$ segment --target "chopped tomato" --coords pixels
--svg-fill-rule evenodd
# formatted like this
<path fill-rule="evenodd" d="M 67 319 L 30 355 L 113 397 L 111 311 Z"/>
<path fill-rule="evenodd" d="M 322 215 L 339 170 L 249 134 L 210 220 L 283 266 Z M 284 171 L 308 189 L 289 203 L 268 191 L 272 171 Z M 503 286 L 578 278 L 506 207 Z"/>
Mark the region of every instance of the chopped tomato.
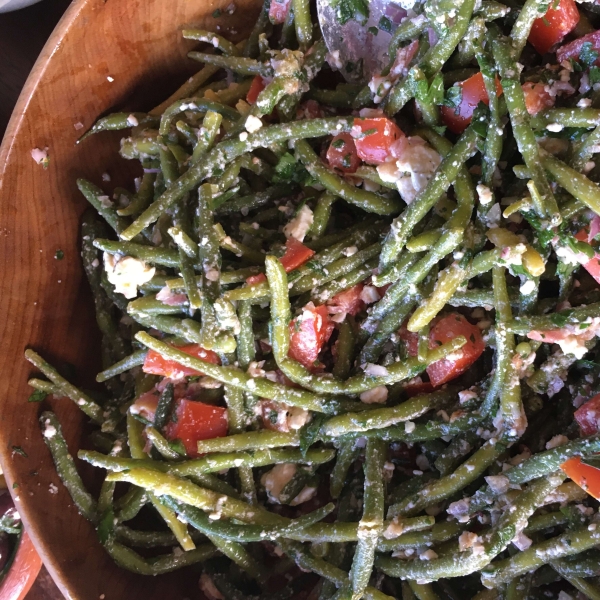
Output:
<path fill-rule="evenodd" d="M 596 282 L 600 284 L 600 253 L 595 252 L 595 256 L 588 261 L 583 266 L 588 273 L 593 277 Z M 577 233 L 575 237 L 578 241 L 582 241 L 588 243 L 588 231 L 586 227 Z"/>
<path fill-rule="evenodd" d="M 365 304 L 361 297 L 364 286 L 362 282 L 350 288 L 337 294 L 327 302 L 328 306 L 328 311 L 332 314 L 349 314 L 354 316 L 363 310 L 365 306 Z"/>
<path fill-rule="evenodd" d="M 180 399 L 171 419 L 165 428 L 166 437 L 170 440 L 181 440 L 189 457 L 198 457 L 197 441 L 226 436 L 228 432 L 227 410 L 223 407 L 215 406 L 187 399 Z"/>
<path fill-rule="evenodd" d="M 459 336 L 466 337 L 467 343 L 456 353 L 458 357 L 450 359 L 445 358 L 429 365 L 426 371 L 433 386 L 438 387 L 464 373 L 481 355 L 485 348 L 481 332 L 478 327 L 470 323 L 465 317 L 458 313 L 451 313 L 438 320 L 430 329 L 429 344 L 430 350 L 442 344 L 449 342 Z"/>
<path fill-rule="evenodd" d="M 280 261 L 286 272 L 287 273 L 299 267 L 310 259 L 315 253 L 315 252 L 293 237 L 289 237 L 286 242 L 286 253 L 281 257 Z M 266 277 L 263 273 L 246 278 L 246 282 L 250 285 L 266 281 Z"/>
<path fill-rule="evenodd" d="M 486 89 L 482 73 L 478 72 L 466 80 L 458 84 L 461 89 L 461 98 L 459 106 L 455 108 L 447 106 L 441 106 L 442 119 L 445 125 L 454 133 L 459 134 L 463 132 L 470 123 L 474 112 L 479 102 L 489 105 L 489 98 Z M 498 79 L 496 79 L 496 88 L 498 97 L 502 94 L 502 88 Z"/>
<path fill-rule="evenodd" d="M 478 327 L 472 324 L 459 313 L 451 313 L 438 320 L 431 328 L 429 336 L 429 348 L 433 349 L 460 336 L 466 337 L 467 344 L 457 352 L 458 358 L 442 359 L 429 365 L 426 370 L 430 383 L 419 381 L 414 381 L 414 385 L 408 383 L 405 389 L 411 395 L 428 392 L 461 375 L 481 356 L 485 347 L 481 333 Z M 416 356 L 418 352 L 418 334 L 408 331 L 404 324 L 397 333 L 405 343 L 409 356 Z"/>
<path fill-rule="evenodd" d="M 525 82 L 522 86 L 527 110 L 530 115 L 535 115 L 542 110 L 554 106 L 554 99 L 547 90 L 545 84 L 541 83 Z"/>
<path fill-rule="evenodd" d="M 265 88 L 266 84 L 263 78 L 259 75 L 254 77 L 246 97 L 246 101 L 250 104 L 254 104 L 256 101 L 259 95 Z"/>
<path fill-rule="evenodd" d="M 315 307 L 311 302 L 304 307 L 302 315 L 293 320 L 289 325 L 290 333 L 290 343 L 289 356 L 303 365 L 308 369 L 319 369 L 318 356 L 333 331 L 334 326 L 329 317 L 327 307 L 323 305 Z"/>
<path fill-rule="evenodd" d="M 579 21 L 580 17 L 577 7 L 573 0 L 558 0 L 552 0 L 549 8 L 544 16 L 535 20 L 531 28 L 528 40 L 540 54 L 545 54 L 556 44 L 562 41 L 566 35 L 574 29 Z"/>
<path fill-rule="evenodd" d="M 354 141 L 358 155 L 365 162 L 376 165 L 384 163 L 392 153 L 392 146 L 396 140 L 404 136 L 403 132 L 391 119 L 384 117 L 378 117 L 376 118 L 355 118 L 353 129 L 359 134 L 354 136 Z"/>
<path fill-rule="evenodd" d="M 356 172 L 361 162 L 358 156 L 355 141 L 349 133 L 342 133 L 335 136 L 331 142 L 327 150 L 326 157 L 327 163 L 334 169 L 348 174 Z"/>
<path fill-rule="evenodd" d="M 150 391 L 143 394 L 136 399 L 129 409 L 132 414 L 140 415 L 147 420 L 154 423 L 155 413 L 158 405 L 159 397 L 159 392 L 155 388 Z"/>
<path fill-rule="evenodd" d="M 600 393 L 592 398 L 575 411 L 574 416 L 580 428 L 582 436 L 590 436 L 599 433 L 600 417 Z"/>
<path fill-rule="evenodd" d="M 283 24 L 286 20 L 291 6 L 292 0 L 271 0 L 269 11 L 269 17 L 270 21 L 274 24 Z"/>
<path fill-rule="evenodd" d="M 556 52 L 558 62 L 561 63 L 566 60 L 572 59 L 576 60 L 580 60 L 580 54 L 584 44 L 591 44 L 591 51 L 600 52 L 600 30 L 599 30 L 583 36 L 573 41 L 558 48 Z M 600 58 L 596 58 L 595 65 L 600 65 Z"/>
<path fill-rule="evenodd" d="M 194 376 L 203 375 L 198 370 L 192 369 L 180 364 L 173 360 L 165 359 L 158 353 L 153 350 L 149 350 L 144 362 L 143 371 L 149 374 L 160 375 L 174 379 L 179 379 L 185 376 Z M 176 349 L 184 353 L 207 362 L 214 364 L 220 364 L 220 360 L 217 354 L 210 350 L 206 350 L 197 344 L 189 344 L 181 346 L 177 346 Z"/>
<path fill-rule="evenodd" d="M 560 467 L 572 481 L 578 485 L 596 499 L 600 499 L 600 470 L 592 466 L 582 463 L 580 455 L 569 459 L 565 462 Z"/>

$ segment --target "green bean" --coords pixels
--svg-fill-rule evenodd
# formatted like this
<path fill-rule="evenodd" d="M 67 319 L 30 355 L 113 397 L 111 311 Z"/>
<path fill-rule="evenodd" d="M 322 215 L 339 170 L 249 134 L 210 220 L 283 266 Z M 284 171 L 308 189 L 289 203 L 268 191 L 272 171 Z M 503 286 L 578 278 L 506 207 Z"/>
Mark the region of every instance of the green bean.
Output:
<path fill-rule="evenodd" d="M 147 495 L 144 490 L 135 486 L 131 486 L 129 490 L 120 498 L 115 503 L 116 517 L 119 522 L 124 522 L 134 519 L 148 501 Z"/>
<path fill-rule="evenodd" d="M 280 199 L 290 195 L 293 189 L 287 183 L 270 187 L 265 190 L 252 195 L 239 197 L 225 203 L 216 208 L 215 211 L 218 215 L 232 215 L 243 211 L 256 209 L 269 203 L 274 200 Z"/>
<path fill-rule="evenodd" d="M 406 242 L 412 230 L 416 225 L 434 205 L 455 180 L 461 167 L 474 152 L 478 133 L 470 126 L 461 136 L 454 147 L 445 157 L 426 187 L 398 218 L 394 220 L 389 233 L 384 242 L 380 260 L 380 270 L 385 270 L 398 256 Z"/>
<path fill-rule="evenodd" d="M 54 413 L 47 411 L 42 413 L 39 420 L 44 440 L 52 456 L 58 474 L 63 484 L 68 491 L 75 505 L 82 516 L 93 523 L 97 522 L 97 504 L 85 487 L 77 470 L 73 459 L 69 452 L 59 421 Z"/>
<path fill-rule="evenodd" d="M 127 228 L 128 223 L 124 218 L 120 217 L 112 207 L 112 203 L 107 195 L 105 195 L 102 189 L 89 181 L 84 179 L 77 179 L 77 187 L 86 199 L 94 208 L 98 213 L 110 226 L 115 232 L 120 233 Z"/>
<path fill-rule="evenodd" d="M 419 493 L 416 498 L 408 498 L 397 504 L 390 506 L 387 516 L 404 515 L 414 515 L 429 506 L 451 496 L 479 477 L 504 452 L 506 445 L 494 439 L 487 442 L 466 461 L 459 466 L 454 473 L 435 481 L 428 483 Z"/>
<path fill-rule="evenodd" d="M 316 239 L 322 236 L 326 229 L 331 215 L 333 204 L 338 197 L 327 190 L 321 194 L 321 195 L 317 201 L 314 212 L 313 221 L 310 231 L 311 239 Z"/>
<path fill-rule="evenodd" d="M 154 557 L 147 560 L 129 548 L 113 540 L 105 545 L 107 551 L 113 559 L 120 567 L 141 575 L 155 576 L 166 573 L 200 562 L 204 562 L 214 556 L 218 552 L 213 545 L 204 545 L 190 551 L 179 554 L 171 553 Z"/>
<path fill-rule="evenodd" d="M 177 544 L 177 540 L 171 532 L 161 531 L 142 531 L 134 530 L 123 525 L 119 525 L 115 527 L 115 533 L 117 541 L 122 542 L 130 546 L 145 548 L 154 548 L 164 546 L 172 546 Z"/>
<path fill-rule="evenodd" d="M 376 559 L 375 566 L 389 576 L 430 582 L 445 577 L 457 577 L 466 575 L 482 569 L 507 547 L 515 535 L 517 525 L 528 518 L 535 510 L 540 501 L 559 485 L 563 477 L 555 475 L 551 477 L 537 480 L 525 491 L 521 493 L 512 506 L 512 511 L 504 513 L 497 524 L 483 540 L 484 552 L 476 555 L 473 551 L 448 554 L 441 557 L 425 561 L 403 561 L 380 557 Z M 512 573 L 510 579 L 514 577 L 516 573 Z M 523 552 L 516 556 L 523 556 Z"/>
<path fill-rule="evenodd" d="M 245 57 L 220 55 L 203 53 L 203 52 L 192 51 L 188 53 L 188 57 L 199 62 L 227 69 L 239 75 L 248 76 L 260 75 L 264 77 L 270 77 L 274 74 L 271 66 L 254 59 Z"/>
<path fill-rule="evenodd" d="M 190 39 L 208 43 L 226 55 L 231 56 L 237 56 L 241 55 L 241 51 L 238 47 L 227 40 L 220 35 L 209 31 L 197 29 L 184 29 L 182 32 L 182 36 L 186 39 Z"/>
<path fill-rule="evenodd" d="M 435 524 L 429 531 L 411 532 L 403 533 L 398 537 L 390 539 L 380 538 L 377 548 L 379 552 L 386 552 L 429 545 L 435 543 L 445 542 L 459 535 L 463 530 L 463 526 L 455 522 L 442 522 Z"/>
<path fill-rule="evenodd" d="M 297 139 L 294 146 L 296 155 L 305 166 L 309 173 L 319 181 L 328 191 L 361 208 L 368 212 L 383 215 L 397 213 L 401 206 L 398 200 L 392 199 L 364 190 L 359 189 L 346 181 L 324 165 L 306 141 Z"/>
<path fill-rule="evenodd" d="M 497 63 L 510 118 L 515 139 L 526 164 L 532 175 L 532 179 L 540 195 L 541 205 L 535 207 L 541 217 L 549 219 L 551 226 L 560 225 L 561 217 L 557 203 L 546 177 L 540 156 L 538 144 L 529 121 L 529 115 L 526 108 L 524 96 L 520 81 L 518 66 L 512 56 L 511 49 L 507 41 L 495 39 L 492 44 L 494 58 Z"/>
<path fill-rule="evenodd" d="M 233 239 L 227 235 L 221 225 L 217 223 L 214 227 L 219 243 L 220 247 L 231 252 L 237 256 L 245 258 L 253 262 L 262 263 L 264 260 L 264 254 L 249 247 Z M 230 300 L 236 299 L 245 299 L 229 297 Z"/>
<path fill-rule="evenodd" d="M 197 165 L 214 144 L 216 137 L 219 132 L 223 118 L 223 116 L 217 112 L 208 110 L 205 115 L 197 137 L 197 142 L 194 148 L 192 155 L 189 160 L 190 165 Z"/>
<path fill-rule="evenodd" d="M 51 394 L 57 396 L 61 395 L 60 389 L 55 385 L 53 383 L 42 380 L 36 378 L 32 378 L 28 380 L 27 384 L 37 390 L 43 391 L 47 394 Z"/>
<path fill-rule="evenodd" d="M 324 560 L 317 557 L 304 550 L 301 544 L 282 540 L 280 543 L 284 552 L 290 556 L 298 565 L 302 569 L 311 571 L 333 582 L 338 588 L 348 584 L 348 574 L 341 569 Z M 364 597 L 370 600 L 390 600 L 390 597 L 382 593 L 373 587 L 367 586 L 364 592 Z"/>
<path fill-rule="evenodd" d="M 353 432 L 361 432 L 373 429 L 382 429 L 395 424 L 415 419 L 429 411 L 438 407 L 452 396 L 454 390 L 442 390 L 436 392 L 416 396 L 396 406 L 365 410 L 359 413 L 349 413 L 333 417 L 323 424 L 323 430 L 324 434 L 335 437 Z"/>
<path fill-rule="evenodd" d="M 293 0 L 293 7 L 295 24 L 296 36 L 301 50 L 306 51 L 312 43 L 312 34 L 313 26 L 310 13 L 310 3 L 306 0 Z"/>
<path fill-rule="evenodd" d="M 551 315 L 529 316 L 518 316 L 506 324 L 507 330 L 520 335 L 527 335 L 530 331 L 535 330 L 541 331 L 548 330 L 555 330 L 563 327 L 566 325 L 579 325 L 587 321 L 586 319 L 596 317 L 600 308 L 600 303 L 593 303 L 583 306 L 554 313 Z"/>
<path fill-rule="evenodd" d="M 584 139 L 577 143 L 573 143 L 572 153 L 568 164 L 577 171 L 581 173 L 584 169 L 587 162 L 591 160 L 596 149 L 600 141 L 600 126 L 598 126 L 585 137 Z M 564 214 L 566 213 L 561 206 L 561 210 L 564 218 L 570 218 Z"/>
<path fill-rule="evenodd" d="M 560 575 L 567 580 L 570 584 L 581 592 L 587 598 L 591 600 L 600 600 L 600 589 L 590 581 L 580 577 L 573 576 L 566 570 L 562 568 L 563 561 L 552 561 L 551 564 L 552 568 Z"/>
<path fill-rule="evenodd" d="M 541 153 L 543 167 L 546 169 L 557 183 L 595 213 L 600 215 L 600 190 L 597 184 L 593 182 L 584 175 L 576 171 L 559 160 L 543 151 Z"/>
<path fill-rule="evenodd" d="M 220 114 L 223 117 L 230 119 L 236 119 L 238 115 L 237 111 L 225 105 L 220 104 L 204 98 L 191 97 L 182 99 L 175 102 L 164 111 L 161 117 L 159 132 L 160 135 L 167 135 L 170 129 L 173 119 L 178 115 L 183 112 L 191 110 L 206 113 L 211 112 Z M 213 55 L 214 58 L 224 58 L 221 56 Z M 238 61 L 243 59 L 234 59 Z"/>
<path fill-rule="evenodd" d="M 140 213 L 149 205 L 152 200 L 156 177 L 154 173 L 145 172 L 140 183 L 139 189 L 126 207 L 121 209 L 117 209 L 117 214 L 122 217 L 127 216 L 134 216 Z"/>
<path fill-rule="evenodd" d="M 269 9 L 272 0 L 264 0 L 264 2 L 255 24 L 250 34 L 247 39 L 243 49 L 243 56 L 250 57 L 258 56 L 259 51 L 259 47 L 258 43 L 260 34 L 263 33 L 269 24 Z"/>
<path fill-rule="evenodd" d="M 154 127 L 158 124 L 158 120 L 154 115 L 143 113 L 113 113 L 100 119 L 76 142 L 80 144 L 83 140 L 96 133 L 104 131 L 116 131 L 134 127 L 143 126 Z"/>
<path fill-rule="evenodd" d="M 373 272 L 377 268 L 378 257 L 371 258 L 355 269 L 323 285 L 311 290 L 311 297 L 319 302 L 326 302 L 341 292 L 345 291 L 366 280 Z"/>
<path fill-rule="evenodd" d="M 589 531 L 587 525 L 582 528 L 566 532 L 559 536 L 534 545 L 510 558 L 499 561 L 484 569 L 482 573 L 482 581 L 486 587 L 496 587 L 508 581 L 514 577 L 536 569 L 549 560 L 553 561 L 564 557 L 574 555 L 597 545 L 600 538 L 600 531 L 595 530 Z"/>
<path fill-rule="evenodd" d="M 198 443 L 198 452 L 203 454 L 207 453 L 222 452 L 237 452 L 247 450 L 255 450 L 263 448 L 275 448 L 285 446 L 299 446 L 300 439 L 297 433 L 292 433 L 264 430 L 266 431 L 252 431 L 220 438 L 216 438 L 208 440 L 203 440 Z"/>
<path fill-rule="evenodd" d="M 241 521 L 267 525 L 288 523 L 286 519 L 258 507 L 251 507 L 247 504 L 229 496 L 225 496 L 194 484 L 186 480 L 161 472 L 135 468 L 128 471 L 109 473 L 106 478 L 111 481 L 126 481 L 145 488 L 157 495 L 169 495 L 176 499 L 211 513 L 217 512 L 227 518 L 234 518 Z"/>
<path fill-rule="evenodd" d="M 505 324 L 513 319 L 507 288 L 504 267 L 497 266 L 492 269 L 494 294 L 496 313 L 496 344 L 497 348 L 496 367 L 496 373 L 501 380 L 500 407 L 504 427 L 509 438 L 514 439 L 521 437 L 527 427 L 527 422 L 521 398 L 521 392 L 518 374 L 512 360 L 515 349 L 514 335 L 506 330 Z"/>
<path fill-rule="evenodd" d="M 121 235 L 122 239 L 130 240 L 146 227 L 156 221 L 167 208 L 180 199 L 203 179 L 211 175 L 218 165 L 226 164 L 238 157 L 259 147 L 266 147 L 276 142 L 291 139 L 300 139 L 306 137 L 317 137 L 331 133 L 337 133 L 350 130 L 352 123 L 352 118 L 327 118 L 325 119 L 314 119 L 266 127 L 244 140 L 235 139 L 222 142 L 211 151 L 202 162 L 192 167 L 183 175 L 130 226 Z"/>
<path fill-rule="evenodd" d="M 429 298 L 417 308 L 409 320 L 407 326 L 408 331 L 417 332 L 429 324 L 442 309 L 457 290 L 462 283 L 466 273 L 465 268 L 454 262 L 452 265 L 440 273 L 436 282 L 434 290 Z"/>
<path fill-rule="evenodd" d="M 168 248 L 160 248 L 139 244 L 132 242 L 120 242 L 99 238 L 92 240 L 96 248 L 113 255 L 131 256 L 153 264 L 171 267 L 176 267 L 179 265 L 178 252 Z"/>
<path fill-rule="evenodd" d="M 50 365 L 39 355 L 32 350 L 25 350 L 25 358 L 36 367 L 60 390 L 61 394 L 69 398 L 89 417 L 95 422 L 100 423 L 103 421 L 103 410 L 95 401 L 86 394 L 71 384 L 65 379 Z"/>

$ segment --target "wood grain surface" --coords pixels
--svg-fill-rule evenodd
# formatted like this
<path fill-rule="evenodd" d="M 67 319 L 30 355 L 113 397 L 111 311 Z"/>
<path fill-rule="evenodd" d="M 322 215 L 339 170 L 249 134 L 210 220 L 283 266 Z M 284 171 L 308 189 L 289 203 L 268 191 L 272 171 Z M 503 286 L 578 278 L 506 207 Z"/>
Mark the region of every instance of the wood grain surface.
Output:
<path fill-rule="evenodd" d="M 109 172 L 113 185 L 132 180 L 133 166 L 117 157 L 119 135 L 99 135 L 76 147 L 77 122 L 88 128 L 97 117 L 113 109 L 147 109 L 174 90 L 197 66 L 185 57 L 192 44 L 181 39 L 179 32 L 183 25 L 197 25 L 211 29 L 217 25 L 234 41 L 250 28 L 258 11 L 258 1 L 238 0 L 235 15 L 213 20 L 212 12 L 229 4 L 231 0 L 76 0 L 68 9 L 41 54 L 19 100 L 0 149 L 0 338 L 0 461 L 24 521 L 50 573 L 67 598 L 148 600 L 154 598 L 202 598 L 193 569 L 186 577 L 178 573 L 153 579 L 134 575 L 117 568 L 98 543 L 94 529 L 77 512 L 57 476 L 39 430 L 38 414 L 49 406 L 26 402 L 30 392 L 25 382 L 32 371 L 22 357 L 24 349 L 31 346 L 64 371 L 75 370 L 75 384 L 91 385 L 100 362 L 92 305 L 79 260 L 79 219 L 86 206 L 75 186 L 75 178 L 82 175 L 101 185 L 101 173 Z M 68 400 L 50 402 L 62 423 L 71 452 L 86 446 L 87 424 L 78 409 Z M 31 159 L 32 148 L 48 148 L 50 166 L 45 170 Z M 94 490 L 92 473 L 82 468 L 84 477 Z M 53 258 L 59 249 L 65 253 L 63 261 Z M 14 445 L 22 448 L 27 456 L 12 452 Z M 56 494 L 51 493 L 51 483 L 59 488 Z"/>

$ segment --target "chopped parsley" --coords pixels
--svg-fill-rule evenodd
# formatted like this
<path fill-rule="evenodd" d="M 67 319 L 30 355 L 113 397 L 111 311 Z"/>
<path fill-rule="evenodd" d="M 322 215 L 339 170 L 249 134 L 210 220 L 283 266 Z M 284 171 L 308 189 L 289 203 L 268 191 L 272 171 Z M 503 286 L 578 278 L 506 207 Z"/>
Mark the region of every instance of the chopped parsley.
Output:
<path fill-rule="evenodd" d="M 362 24 L 363 24 L 369 19 L 369 8 L 367 0 L 339 0 L 335 3 L 334 7 L 336 11 L 338 22 L 342 25 L 353 19 Z"/>
<path fill-rule="evenodd" d="M 28 457 L 28 454 L 19 446 L 12 445 L 12 452 L 26 458 Z"/>
<path fill-rule="evenodd" d="M 392 33 L 392 24 L 391 20 L 387 17 L 386 16 L 382 16 L 379 21 L 378 25 L 378 29 L 379 29 L 388 33 Z"/>
<path fill-rule="evenodd" d="M 64 252 L 60 249 L 58 249 L 55 254 L 54 258 L 57 260 L 62 260 L 64 257 Z"/>
<path fill-rule="evenodd" d="M 582 46 L 580 50 L 579 57 L 580 61 L 587 67 L 591 67 L 596 61 L 598 59 L 599 53 L 595 51 L 591 42 L 585 42 Z"/>
<path fill-rule="evenodd" d="M 336 149 L 340 149 L 344 147 L 346 143 L 344 139 L 340 138 L 341 139 L 334 140 L 331 144 L 332 147 Z"/>
<path fill-rule="evenodd" d="M 47 393 L 41 390 L 36 390 L 28 397 L 28 402 L 35 402 L 33 403 L 41 402 L 47 397 Z"/>

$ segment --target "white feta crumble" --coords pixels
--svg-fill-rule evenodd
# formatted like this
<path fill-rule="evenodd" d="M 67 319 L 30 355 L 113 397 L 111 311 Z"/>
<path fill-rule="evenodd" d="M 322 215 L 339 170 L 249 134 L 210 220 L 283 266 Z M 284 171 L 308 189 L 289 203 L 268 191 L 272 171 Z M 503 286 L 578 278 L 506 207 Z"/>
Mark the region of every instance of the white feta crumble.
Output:
<path fill-rule="evenodd" d="M 524 295 L 528 295 L 534 292 L 536 288 L 535 282 L 531 279 L 527 279 L 520 287 L 520 292 Z"/>
<path fill-rule="evenodd" d="M 122 256 L 122 257 L 105 252 L 103 256 L 104 262 L 104 266 L 109 282 L 115 286 L 115 291 L 122 294 L 129 299 L 136 298 L 138 287 L 148 282 L 154 276 L 156 269 L 150 266 L 145 262 L 130 256 Z"/>
<path fill-rule="evenodd" d="M 359 251 L 358 250 L 357 246 L 351 246 L 346 248 L 341 252 L 345 255 L 343 256 L 349 257 L 357 253 Z"/>
<path fill-rule="evenodd" d="M 387 368 L 383 366 L 371 363 L 367 363 L 363 369 L 366 375 L 371 375 L 377 377 L 386 377 L 389 373 Z"/>
<path fill-rule="evenodd" d="M 569 440 L 565 435 L 560 434 L 553 437 L 546 443 L 545 448 L 548 450 L 567 444 Z"/>
<path fill-rule="evenodd" d="M 458 539 L 459 549 L 460 552 L 463 552 L 473 547 L 477 543 L 478 537 L 476 533 L 465 531 L 460 535 Z"/>
<path fill-rule="evenodd" d="M 581 98 L 577 103 L 577 107 L 582 108 L 587 108 L 591 106 L 592 104 L 592 100 L 588 98 Z"/>
<path fill-rule="evenodd" d="M 303 241 L 314 221 L 314 216 L 312 211 L 305 203 L 293 219 L 285 226 L 283 230 L 286 237 L 288 238 L 292 237 L 301 242 Z"/>
<path fill-rule="evenodd" d="M 479 201 L 482 205 L 487 205 L 493 201 L 493 194 L 488 186 L 479 183 L 476 187 L 476 191 L 478 195 Z"/>
<path fill-rule="evenodd" d="M 507 492 L 510 484 L 509 480 L 506 476 L 502 475 L 498 475 L 494 476 L 489 476 L 485 477 L 486 481 L 493 493 L 498 494 L 503 494 Z"/>
<path fill-rule="evenodd" d="M 48 151 L 48 147 L 43 148 L 45 149 L 35 148 L 31 150 L 31 155 L 33 159 L 36 163 L 41 165 L 45 168 L 47 168 L 49 161 Z"/>
<path fill-rule="evenodd" d="M 366 391 L 360 394 L 360 400 L 365 403 L 369 404 L 376 403 L 385 403 L 387 399 L 388 395 L 388 391 L 386 386 L 378 386 L 374 388 Z"/>
<path fill-rule="evenodd" d="M 406 421 L 404 424 L 405 432 L 407 433 L 411 433 L 415 430 L 416 426 L 416 425 L 414 422 L 410 421 Z"/>
<path fill-rule="evenodd" d="M 263 124 L 260 118 L 253 115 L 249 115 L 246 120 L 245 125 L 246 130 L 250 133 L 254 133 L 262 128 Z"/>
<path fill-rule="evenodd" d="M 127 124 L 132 127 L 135 127 L 139 125 L 139 122 L 137 118 L 134 114 L 130 114 L 127 118 Z"/>
<path fill-rule="evenodd" d="M 381 297 L 376 287 L 367 285 L 363 287 L 363 288 L 360 294 L 360 298 L 364 303 L 368 305 L 378 301 Z"/>
<path fill-rule="evenodd" d="M 54 495 L 58 493 L 58 488 L 55 484 L 51 483 L 50 482 L 49 488 L 49 492 Z"/>
<path fill-rule="evenodd" d="M 108 82 L 114 82 L 114 78 L 111 76 L 107 76 L 106 78 Z"/>
<path fill-rule="evenodd" d="M 436 552 L 431 549 L 428 549 L 420 554 L 419 557 L 420 560 L 425 560 L 427 561 L 436 559 L 438 556 Z"/>
<path fill-rule="evenodd" d="M 426 187 L 441 162 L 441 156 L 422 139 L 418 136 L 401 138 L 402 146 L 398 149 L 399 156 L 396 160 L 392 160 L 379 165 L 376 170 L 383 181 L 395 184 L 403 200 L 408 204 L 412 203 L 420 192 Z"/>
<path fill-rule="evenodd" d="M 546 129 L 551 132 L 555 132 L 556 133 L 562 131 L 564 127 L 562 124 L 556 123 L 550 123 L 546 125 Z"/>
<path fill-rule="evenodd" d="M 240 133 L 239 136 L 240 141 L 246 141 L 248 138 L 248 132 L 246 131 L 244 131 Z"/>

